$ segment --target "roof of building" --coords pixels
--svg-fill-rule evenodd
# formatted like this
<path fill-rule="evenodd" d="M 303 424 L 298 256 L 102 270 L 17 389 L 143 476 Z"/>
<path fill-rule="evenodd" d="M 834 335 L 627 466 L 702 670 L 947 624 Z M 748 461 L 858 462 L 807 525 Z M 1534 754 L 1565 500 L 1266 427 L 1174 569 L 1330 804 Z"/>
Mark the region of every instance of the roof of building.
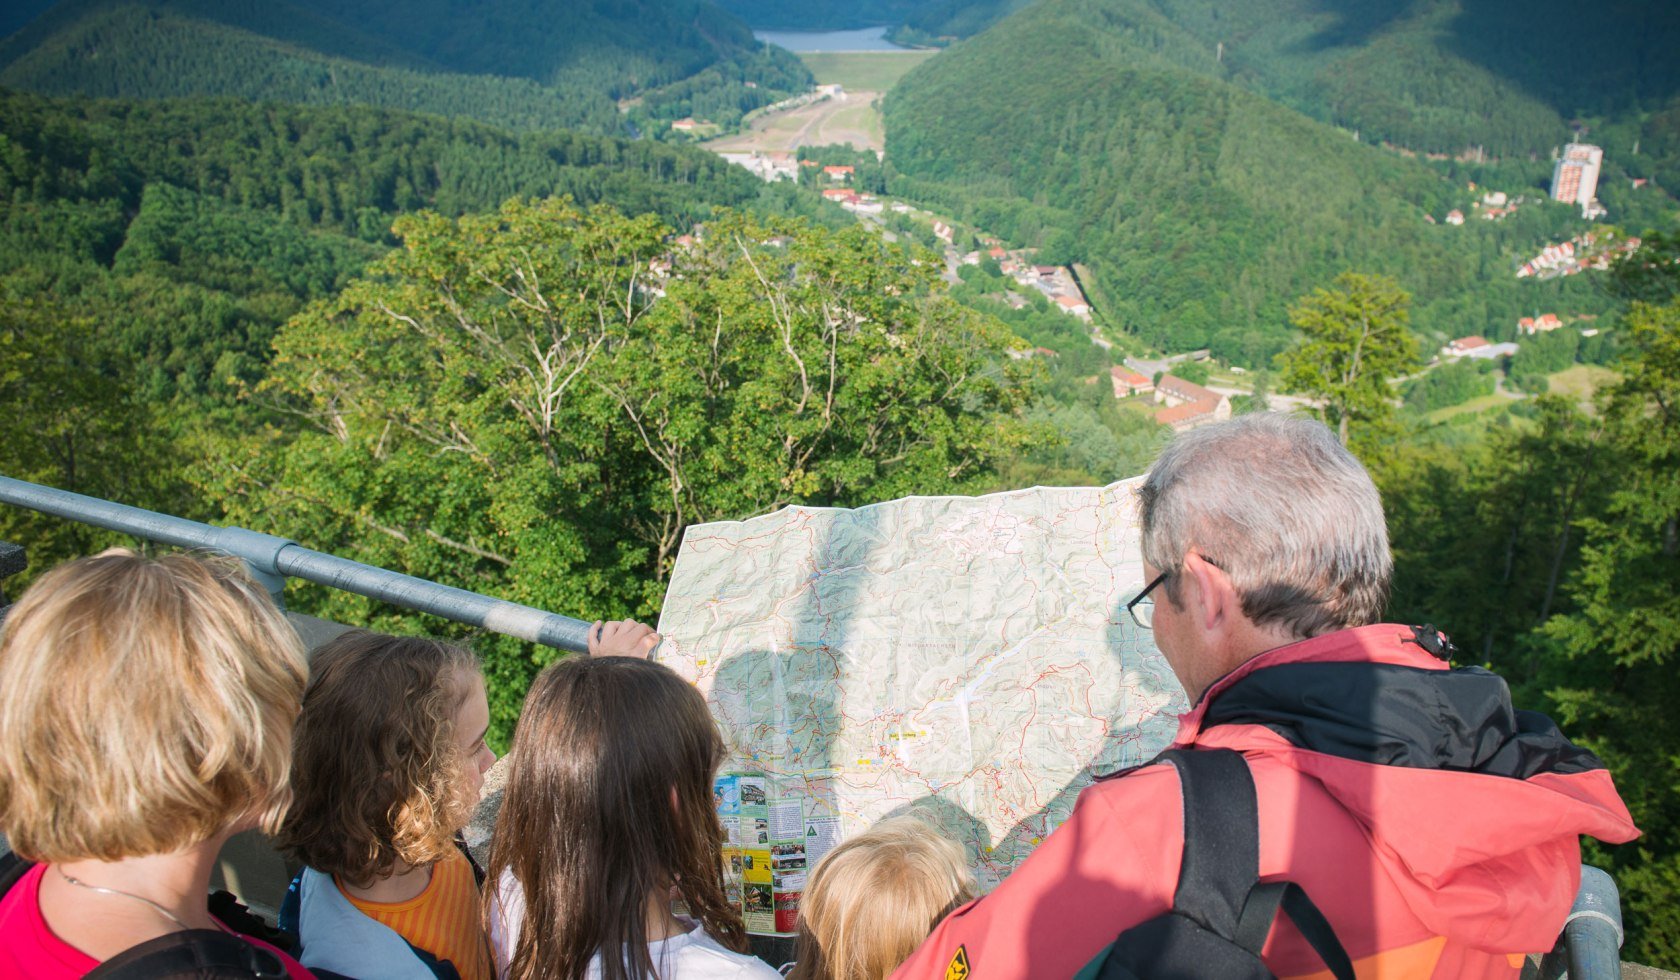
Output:
<path fill-rule="evenodd" d="M 1116 380 L 1131 387 L 1152 386 L 1151 378 L 1118 365 L 1111 368 L 1111 376 Z"/>
<path fill-rule="evenodd" d="M 1214 391 L 1170 374 L 1165 374 L 1156 386 L 1158 391 L 1190 402 L 1203 401 L 1210 401 L 1217 403 L 1221 396 Z"/>
<path fill-rule="evenodd" d="M 1156 412 L 1155 419 L 1158 423 L 1172 426 L 1205 415 L 1211 414 L 1217 409 L 1219 402 L 1217 396 L 1210 400 L 1191 401 Z"/>
<path fill-rule="evenodd" d="M 1471 335 L 1466 337 L 1460 338 L 1452 341 L 1450 346 L 1460 350 L 1469 350 L 1486 346 L 1490 343 L 1486 339 L 1478 335 Z"/>
<path fill-rule="evenodd" d="M 1081 297 L 1065 296 L 1058 296 L 1055 301 L 1064 307 L 1071 309 L 1078 307 L 1088 307 L 1088 304 Z"/>

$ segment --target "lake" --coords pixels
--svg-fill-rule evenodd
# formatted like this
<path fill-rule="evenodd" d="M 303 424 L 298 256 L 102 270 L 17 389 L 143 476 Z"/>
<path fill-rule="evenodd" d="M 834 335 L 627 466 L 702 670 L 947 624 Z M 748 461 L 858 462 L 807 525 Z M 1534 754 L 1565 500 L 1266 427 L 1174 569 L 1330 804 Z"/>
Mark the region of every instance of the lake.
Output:
<path fill-rule="evenodd" d="M 755 30 L 754 35 L 758 40 L 777 45 L 793 52 L 905 51 L 909 50 L 884 39 L 888 27 L 879 27 L 855 30 L 812 32 L 769 31 Z"/>

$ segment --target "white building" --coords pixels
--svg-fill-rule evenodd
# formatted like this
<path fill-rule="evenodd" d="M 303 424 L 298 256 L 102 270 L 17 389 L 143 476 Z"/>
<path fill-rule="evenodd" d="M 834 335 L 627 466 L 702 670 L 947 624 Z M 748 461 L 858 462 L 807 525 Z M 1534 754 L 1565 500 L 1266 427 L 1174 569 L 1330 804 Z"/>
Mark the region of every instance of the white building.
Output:
<path fill-rule="evenodd" d="M 1595 198 L 1603 155 L 1602 149 L 1596 145 L 1571 143 L 1566 146 L 1555 166 L 1552 182 L 1551 195 L 1554 200 L 1579 205 L 1585 216 L 1593 216 L 1594 212 L 1603 213 Z"/>

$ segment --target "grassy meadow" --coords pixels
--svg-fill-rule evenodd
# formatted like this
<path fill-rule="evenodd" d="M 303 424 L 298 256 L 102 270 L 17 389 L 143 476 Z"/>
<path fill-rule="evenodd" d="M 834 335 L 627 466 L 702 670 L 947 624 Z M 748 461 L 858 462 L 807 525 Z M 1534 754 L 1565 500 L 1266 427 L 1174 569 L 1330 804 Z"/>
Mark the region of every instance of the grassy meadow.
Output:
<path fill-rule="evenodd" d="M 885 93 L 910 70 L 938 52 L 929 49 L 897 52 L 810 52 L 798 54 L 820 84 L 839 83 L 848 91 L 865 91 Z"/>

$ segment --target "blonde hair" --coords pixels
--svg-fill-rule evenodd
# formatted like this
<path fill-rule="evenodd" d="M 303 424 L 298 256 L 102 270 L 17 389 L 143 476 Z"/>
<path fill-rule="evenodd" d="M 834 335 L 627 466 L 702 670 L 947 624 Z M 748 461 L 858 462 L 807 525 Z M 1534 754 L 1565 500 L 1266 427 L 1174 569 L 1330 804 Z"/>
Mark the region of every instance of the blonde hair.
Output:
<path fill-rule="evenodd" d="M 795 969 L 788 975 L 794 980 L 884 980 L 913 952 L 947 913 L 975 895 L 975 884 L 958 846 L 915 816 L 889 818 L 834 848 L 813 870 L 801 900 Z"/>
<path fill-rule="evenodd" d="M 152 560 L 121 549 L 67 563 L 41 577 L 13 607 L 0 632 L 0 821 L 14 851 L 35 861 L 112 860 L 179 851 L 248 820 L 272 831 L 288 803 L 291 736 L 305 682 L 304 648 L 293 629 L 265 592 L 232 561 L 173 554 Z"/>
<path fill-rule="evenodd" d="M 413 866 L 436 863 L 454 850 L 454 835 L 467 823 L 478 800 L 464 797 L 460 775 L 467 763 L 458 746 L 454 718 L 467 693 L 471 678 L 480 674 L 477 656 L 464 648 L 425 637 L 399 637 L 355 629 L 335 639 L 316 652 L 294 739 L 293 803 L 276 841 L 284 852 L 304 864 L 360 887 L 392 874 L 399 862 Z"/>

